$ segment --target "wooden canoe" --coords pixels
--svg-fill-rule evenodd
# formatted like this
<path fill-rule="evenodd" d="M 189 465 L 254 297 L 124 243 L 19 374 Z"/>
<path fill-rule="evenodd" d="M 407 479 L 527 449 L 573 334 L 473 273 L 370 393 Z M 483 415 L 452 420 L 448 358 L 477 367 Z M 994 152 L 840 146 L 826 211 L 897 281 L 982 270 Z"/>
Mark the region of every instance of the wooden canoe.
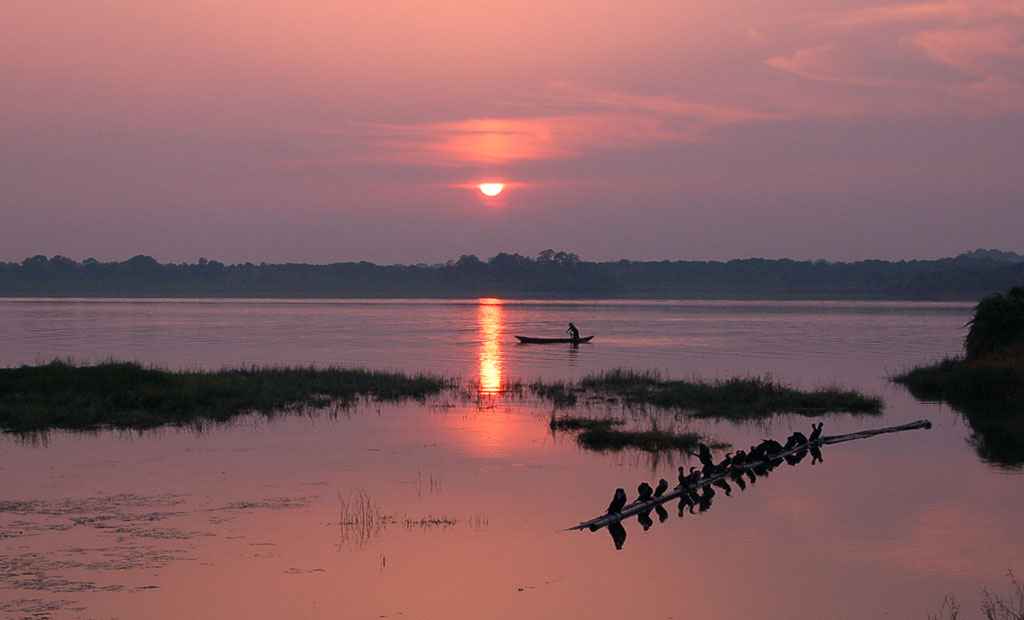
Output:
<path fill-rule="evenodd" d="M 574 344 L 590 342 L 594 336 L 592 335 L 576 339 L 568 338 L 540 338 L 521 336 L 516 335 L 515 337 L 523 344 L 552 344 L 559 343 Z"/>

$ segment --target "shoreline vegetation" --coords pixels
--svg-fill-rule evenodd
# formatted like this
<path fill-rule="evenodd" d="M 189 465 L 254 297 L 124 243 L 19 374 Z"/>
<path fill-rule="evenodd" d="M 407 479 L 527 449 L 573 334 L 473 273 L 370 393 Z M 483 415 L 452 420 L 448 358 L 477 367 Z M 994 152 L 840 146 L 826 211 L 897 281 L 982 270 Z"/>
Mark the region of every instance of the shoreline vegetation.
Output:
<path fill-rule="evenodd" d="M 90 365 L 56 359 L 46 364 L 0 369 L 0 429 L 13 433 L 110 428 L 145 430 L 161 426 L 199 426 L 211 422 L 224 422 L 244 413 L 261 413 L 268 416 L 328 407 L 345 408 L 362 399 L 380 402 L 420 401 L 450 393 L 472 399 L 474 383 L 439 376 L 329 367 L 258 367 L 171 371 L 132 362 L 111 361 Z M 528 385 L 517 382 L 505 393 L 511 397 L 532 395 L 550 403 L 555 410 L 596 403 L 637 408 L 647 405 L 693 416 L 743 420 L 783 413 L 818 415 L 829 411 L 872 415 L 881 412 L 882 399 L 831 387 L 807 393 L 759 378 L 709 382 L 664 380 L 656 373 L 620 369 L 588 376 L 577 382 L 535 383 Z M 655 427 L 650 433 L 618 430 L 602 422 L 589 430 L 599 444 L 696 446 L 694 437 L 679 437 Z"/>
<path fill-rule="evenodd" d="M 433 265 L 378 265 L 364 261 L 322 265 L 250 263 L 229 265 L 202 257 L 195 263 L 163 263 L 143 254 L 124 261 L 102 262 L 89 258 L 81 262 L 62 256 L 37 255 L 18 262 L 0 262 L 0 297 L 223 298 L 414 298 L 473 299 L 487 296 L 511 299 L 699 299 L 912 300 L 973 301 L 1024 281 L 1024 255 L 996 250 L 978 250 L 936 260 L 840 262 L 750 258 L 725 261 L 585 261 L 575 254 L 548 249 L 533 258 L 502 252 L 484 261 L 473 254 Z"/>
<path fill-rule="evenodd" d="M 914 397 L 924 401 L 944 402 L 962 414 L 974 432 L 971 441 L 980 455 L 987 461 L 1000 465 L 1014 467 L 1024 466 L 1024 286 L 1016 286 L 1007 293 L 988 296 L 976 306 L 965 341 L 963 355 L 948 357 L 937 362 L 912 368 L 891 377 L 892 382 L 906 386 Z"/>

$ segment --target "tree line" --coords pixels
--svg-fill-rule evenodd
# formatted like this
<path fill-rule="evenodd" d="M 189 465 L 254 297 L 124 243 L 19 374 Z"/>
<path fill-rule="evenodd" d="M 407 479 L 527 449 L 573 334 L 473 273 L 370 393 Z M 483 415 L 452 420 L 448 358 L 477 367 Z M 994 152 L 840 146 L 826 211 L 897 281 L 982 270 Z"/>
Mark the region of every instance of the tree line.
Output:
<path fill-rule="evenodd" d="M 839 262 L 751 258 L 726 261 L 585 261 L 571 253 L 546 249 L 534 258 L 503 252 L 485 260 L 469 254 L 437 265 L 379 265 L 364 261 L 327 264 L 226 264 L 201 257 L 196 263 L 163 263 L 142 254 L 120 262 L 100 262 L 92 258 L 79 262 L 59 255 L 51 257 L 37 255 L 18 262 L 0 262 L 0 296 L 167 297 L 430 298 L 508 297 L 513 298 L 682 299 L 825 299 L 974 300 L 1024 283 L 1024 255 L 985 249 L 937 260 Z"/>

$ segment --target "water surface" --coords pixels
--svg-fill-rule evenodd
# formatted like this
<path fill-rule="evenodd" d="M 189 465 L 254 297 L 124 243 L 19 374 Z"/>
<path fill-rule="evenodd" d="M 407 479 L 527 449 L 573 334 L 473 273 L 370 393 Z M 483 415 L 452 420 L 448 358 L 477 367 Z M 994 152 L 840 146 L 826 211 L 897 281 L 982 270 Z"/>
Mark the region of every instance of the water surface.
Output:
<path fill-rule="evenodd" d="M 369 405 L 338 414 L 248 419 L 199 433 L 179 428 L 145 432 L 54 433 L 37 441 L 0 437 L 0 550 L 0 609 L 12 617 L 330 617 L 373 618 L 818 617 L 926 617 L 952 592 L 974 616 L 983 586 L 1004 593 L 1006 569 L 1021 571 L 1024 480 L 1018 470 L 984 462 L 970 443 L 971 431 L 954 410 L 918 402 L 885 380 L 893 370 L 958 352 L 971 305 L 826 302 L 636 302 L 124 300 L 0 300 L 0 364 L 8 366 L 65 356 L 81 360 L 132 359 L 178 369 L 245 364 L 329 364 L 457 374 L 480 383 L 481 399 L 445 398 L 429 404 Z M 547 429 L 548 406 L 487 395 L 511 377 L 571 378 L 623 365 L 678 377 L 765 374 L 802 387 L 836 383 L 880 394 L 887 404 L 883 417 L 823 417 L 829 434 L 930 418 L 935 428 L 826 447 L 823 463 L 781 467 L 743 491 L 719 492 L 706 512 L 679 516 L 672 502 L 667 519 L 645 530 L 635 519 L 625 522 L 626 540 L 619 551 L 608 532 L 558 531 L 602 512 L 618 485 L 634 496 L 637 483 L 673 477 L 684 456 L 588 452 Z M 748 424 L 661 419 L 740 446 L 810 428 L 812 418 L 784 416 Z M 581 347 L 516 345 L 512 335 L 559 335 L 570 320 L 596 340 Z M 367 529 L 340 524 L 361 492 L 387 520 Z"/>

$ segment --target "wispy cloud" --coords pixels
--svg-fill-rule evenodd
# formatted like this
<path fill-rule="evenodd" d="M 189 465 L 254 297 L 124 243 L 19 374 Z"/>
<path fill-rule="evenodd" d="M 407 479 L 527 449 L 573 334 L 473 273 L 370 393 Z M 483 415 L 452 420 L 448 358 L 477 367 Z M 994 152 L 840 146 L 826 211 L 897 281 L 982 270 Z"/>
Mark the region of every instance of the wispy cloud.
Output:
<path fill-rule="evenodd" d="M 899 104 L 875 107 L 918 114 L 961 112 L 981 114 L 1024 110 L 1024 0 L 998 0 L 987 2 L 950 0 L 942 2 L 895 3 L 826 15 L 818 14 L 787 22 L 787 37 L 805 41 L 804 45 L 764 60 L 767 65 L 807 80 L 868 87 L 879 91 L 875 96 Z M 770 31 L 771 27 L 759 26 L 757 32 Z"/>
<path fill-rule="evenodd" d="M 651 147 L 661 143 L 690 142 L 707 139 L 714 128 L 730 124 L 779 118 L 778 114 L 731 106 L 691 102 L 664 95 L 641 95 L 589 89 L 566 83 L 554 83 L 545 91 L 525 97 L 529 105 L 519 106 L 541 114 L 517 116 L 512 115 L 407 125 L 391 124 L 361 124 L 354 133 L 368 147 L 369 157 L 381 161 L 401 161 L 409 163 L 443 165 L 494 164 L 527 160 L 551 160 L 575 158 L 597 150 Z"/>

